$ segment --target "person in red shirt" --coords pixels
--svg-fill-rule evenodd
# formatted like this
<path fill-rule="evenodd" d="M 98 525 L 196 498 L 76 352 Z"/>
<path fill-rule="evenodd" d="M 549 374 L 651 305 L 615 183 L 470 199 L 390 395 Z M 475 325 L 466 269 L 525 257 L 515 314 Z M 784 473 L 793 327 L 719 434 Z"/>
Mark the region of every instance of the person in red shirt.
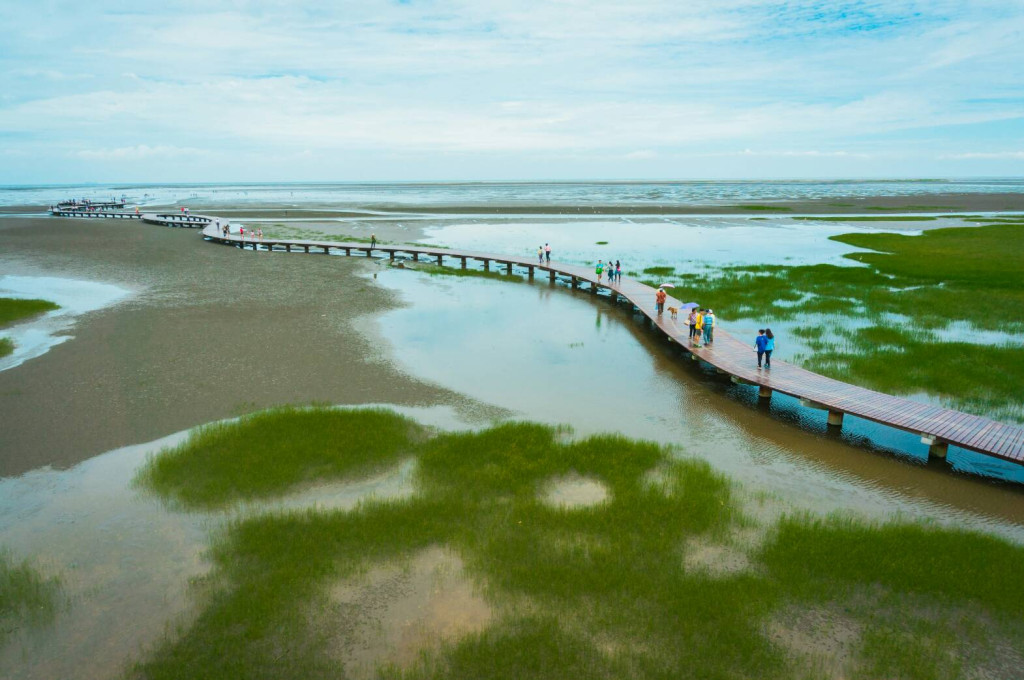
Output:
<path fill-rule="evenodd" d="M 667 295 L 663 289 L 659 288 L 656 294 L 656 305 L 657 313 L 659 316 L 663 314 L 665 304 L 667 297 Z"/>

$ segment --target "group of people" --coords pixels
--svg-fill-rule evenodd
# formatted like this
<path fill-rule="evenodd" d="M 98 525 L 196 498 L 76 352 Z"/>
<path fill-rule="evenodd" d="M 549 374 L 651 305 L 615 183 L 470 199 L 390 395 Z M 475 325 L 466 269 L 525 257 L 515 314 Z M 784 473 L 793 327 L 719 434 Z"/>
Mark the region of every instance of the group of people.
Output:
<path fill-rule="evenodd" d="M 600 284 L 606 269 L 609 283 L 621 282 L 621 264 L 618 260 L 613 264 L 610 259 L 606 265 L 601 259 L 596 263 L 595 273 Z"/>
<path fill-rule="evenodd" d="M 775 347 L 775 336 L 770 328 L 758 329 L 758 335 L 755 339 L 755 349 L 757 353 L 758 368 L 762 368 L 762 359 L 764 359 L 764 368 L 771 368 L 770 362 L 772 353 Z"/>
<path fill-rule="evenodd" d="M 539 246 L 537 250 L 538 260 L 538 264 L 544 264 L 546 260 L 546 262 L 550 265 L 551 255 L 551 248 L 549 244 L 545 242 L 544 246 Z"/>
<path fill-rule="evenodd" d="M 714 330 L 716 326 L 716 319 L 713 310 L 694 307 L 690 311 L 687 321 L 689 328 L 689 339 L 692 345 L 697 347 L 712 344 L 714 340 Z"/>

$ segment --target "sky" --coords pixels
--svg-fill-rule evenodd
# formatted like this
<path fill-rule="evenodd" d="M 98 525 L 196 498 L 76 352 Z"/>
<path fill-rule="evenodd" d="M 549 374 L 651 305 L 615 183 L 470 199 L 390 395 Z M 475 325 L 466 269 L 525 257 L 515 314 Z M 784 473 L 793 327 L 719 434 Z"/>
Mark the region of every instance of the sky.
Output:
<path fill-rule="evenodd" d="M 0 184 L 147 182 L 573 179 L 829 178 L 1023 176 L 1024 162 L 1024 0 L 825 1 L 705 0 L 521 0 L 294 2 L 0 0 Z"/>

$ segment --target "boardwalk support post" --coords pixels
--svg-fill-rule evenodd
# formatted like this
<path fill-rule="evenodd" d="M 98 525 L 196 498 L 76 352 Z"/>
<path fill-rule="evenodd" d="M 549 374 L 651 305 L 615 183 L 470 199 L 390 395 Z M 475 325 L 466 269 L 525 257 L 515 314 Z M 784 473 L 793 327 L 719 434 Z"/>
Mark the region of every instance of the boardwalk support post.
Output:
<path fill-rule="evenodd" d="M 464 257 L 460 257 L 461 263 L 461 268 L 466 270 L 467 266 L 467 258 L 463 256 Z"/>
<path fill-rule="evenodd" d="M 484 259 L 483 262 L 483 267 L 485 271 L 489 271 L 490 269 L 490 260 L 488 259 Z"/>
<path fill-rule="evenodd" d="M 579 284 L 579 280 L 576 276 L 572 276 L 571 281 L 571 288 L 574 289 L 578 288 Z"/>
<path fill-rule="evenodd" d="M 550 270 L 552 271 L 549 271 L 549 280 L 551 284 L 555 283 L 556 279 L 556 273 L 554 270 Z"/>
<path fill-rule="evenodd" d="M 844 414 L 841 412 L 830 410 L 828 412 L 827 422 L 828 426 L 833 427 L 842 427 Z"/>
<path fill-rule="evenodd" d="M 305 245 L 304 248 L 304 252 L 308 254 L 309 252 L 309 245 Z"/>
<path fill-rule="evenodd" d="M 762 399 L 770 399 L 772 395 L 772 389 L 769 387 L 763 385 L 759 387 L 758 397 Z"/>
<path fill-rule="evenodd" d="M 534 280 L 535 267 L 531 266 L 529 267 L 528 268 L 528 277 L 530 281 Z"/>
<path fill-rule="evenodd" d="M 948 451 L 948 442 L 942 440 L 932 435 L 922 435 L 921 442 L 929 446 L 928 455 L 930 459 L 945 459 Z"/>
<path fill-rule="evenodd" d="M 443 255 L 439 254 L 435 257 L 437 257 L 437 265 L 439 266 L 443 266 Z"/>
<path fill-rule="evenodd" d="M 372 248 L 367 248 L 365 251 L 366 257 L 372 257 Z"/>
<path fill-rule="evenodd" d="M 507 275 L 511 275 L 512 273 L 512 264 L 513 263 L 510 262 L 506 263 L 506 271 Z"/>

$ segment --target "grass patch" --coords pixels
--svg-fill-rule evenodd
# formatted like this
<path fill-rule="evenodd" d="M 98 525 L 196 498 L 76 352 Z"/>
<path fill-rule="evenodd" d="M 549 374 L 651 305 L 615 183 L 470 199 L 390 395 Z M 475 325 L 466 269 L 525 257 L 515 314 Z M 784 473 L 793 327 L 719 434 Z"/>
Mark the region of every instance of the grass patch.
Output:
<path fill-rule="evenodd" d="M 513 273 L 509 274 L 496 271 L 465 268 L 467 269 L 426 264 L 414 264 L 407 268 L 433 276 L 470 277 L 506 281 L 522 282 L 526 280 L 522 275 Z"/>
<path fill-rule="evenodd" d="M 598 241 L 594 243 L 597 245 L 608 245 L 609 242 L 607 241 Z"/>
<path fill-rule="evenodd" d="M 44 624 L 52 620 L 60 605 L 62 588 L 59 579 L 43 577 L 26 562 L 16 564 L 7 552 L 0 550 L 0 642 L 4 641 L 11 633 L 24 626 Z"/>
<path fill-rule="evenodd" d="M 981 330 L 1024 332 L 1024 290 L 1018 284 L 1024 268 L 1024 225 L 1013 224 L 931 230 L 915 236 L 888 233 L 839 235 L 832 239 L 872 251 L 847 255 L 867 267 L 807 266 L 744 266 L 723 268 L 718 277 L 700 281 L 683 280 L 674 294 L 714 308 L 723 319 L 750 318 L 763 323 L 822 315 L 868 319 L 874 323 L 859 333 L 846 332 L 841 322 L 827 334 L 809 338 L 815 354 L 801 358 L 802 365 L 835 378 L 898 394 L 922 391 L 943 397 L 951 406 L 985 415 L 1012 414 L 1024 387 L 1024 347 L 1012 346 L 982 346 L 970 343 L 967 338 L 941 341 L 931 332 L 955 321 L 966 321 Z"/>
<path fill-rule="evenodd" d="M 49 301 L 36 299 L 22 299 L 0 298 L 0 328 L 10 325 L 18 321 L 50 311 L 59 309 L 59 305 Z"/>
<path fill-rule="evenodd" d="M 642 273 L 645 274 L 657 276 L 672 276 L 675 272 L 675 268 L 671 266 L 654 266 L 643 269 Z"/>
<path fill-rule="evenodd" d="M 161 452 L 147 463 L 136 478 L 139 483 L 189 508 L 214 508 L 242 500 L 265 498 L 282 492 L 301 483 L 322 479 L 341 479 L 369 472 L 394 462 L 409 450 L 413 440 L 423 435 L 421 429 L 412 421 L 385 410 L 341 411 L 324 407 L 306 409 L 281 408 L 246 417 L 234 422 L 210 424 L 196 431 L 181 445 Z"/>
<path fill-rule="evenodd" d="M 8 338 L 0 338 L 0 358 L 11 354 L 14 349 L 14 345 L 13 341 Z"/>
<path fill-rule="evenodd" d="M 215 565 L 204 610 L 133 670 L 141 678 L 348 677 L 337 651 L 358 647 L 353 621 L 373 612 L 338 610 L 329 597 L 332 588 L 381 563 L 401 568 L 416 552 L 439 544 L 456 552 L 496 615 L 483 629 L 426 649 L 411 665 L 378 667 L 379 677 L 408 679 L 454 677 L 505 678 L 626 677 L 675 678 L 683 667 L 691 677 L 808 678 L 796 660 L 762 633 L 768 620 L 792 607 L 830 606 L 865 590 L 886 609 L 908 602 L 946 614 L 960 607 L 995 623 L 970 629 L 972 648 L 997 635 L 1019 643 L 1024 587 L 1006 576 L 1024 569 L 1024 549 L 978 534 L 908 525 L 872 525 L 836 518 L 786 517 L 765 546 L 750 554 L 756 569 L 717 577 L 684 566 L 690 539 L 721 540 L 734 528 L 750 524 L 735 508 L 731 483 L 700 461 L 680 459 L 656 444 L 607 435 L 567 443 L 556 428 L 528 423 L 508 423 L 478 432 L 443 433 L 427 439 L 408 437 L 405 446 L 418 459 L 414 495 L 400 501 L 367 501 L 351 511 L 308 511 L 244 517 L 232 522 L 217 538 L 209 554 Z M 940 619 L 903 614 L 883 618 L 876 606 L 851 606 L 849 614 L 863 623 L 854 677 L 929 678 L 941 664 L 928 656 L 954 630 Z M 539 496 L 547 482 L 571 474 L 595 480 L 608 489 L 606 501 L 570 510 L 545 504 Z M 376 446 L 381 411 L 324 411 L 324 419 L 344 421 L 349 449 L 378 451 L 377 465 L 393 460 L 390 447 Z M 277 444 L 294 478 L 322 465 L 322 453 L 301 443 L 293 455 L 287 438 Z M 231 434 L 241 443 L 265 434 L 259 417 L 243 420 Z M 240 446 L 240 465 L 256 469 L 265 459 L 248 447 Z M 273 414 L 301 422 L 305 411 Z M 209 454 L 196 460 L 215 469 L 220 464 Z M 198 466 L 189 473 L 199 482 L 210 474 Z M 341 427 L 323 420 L 318 427 Z"/>

